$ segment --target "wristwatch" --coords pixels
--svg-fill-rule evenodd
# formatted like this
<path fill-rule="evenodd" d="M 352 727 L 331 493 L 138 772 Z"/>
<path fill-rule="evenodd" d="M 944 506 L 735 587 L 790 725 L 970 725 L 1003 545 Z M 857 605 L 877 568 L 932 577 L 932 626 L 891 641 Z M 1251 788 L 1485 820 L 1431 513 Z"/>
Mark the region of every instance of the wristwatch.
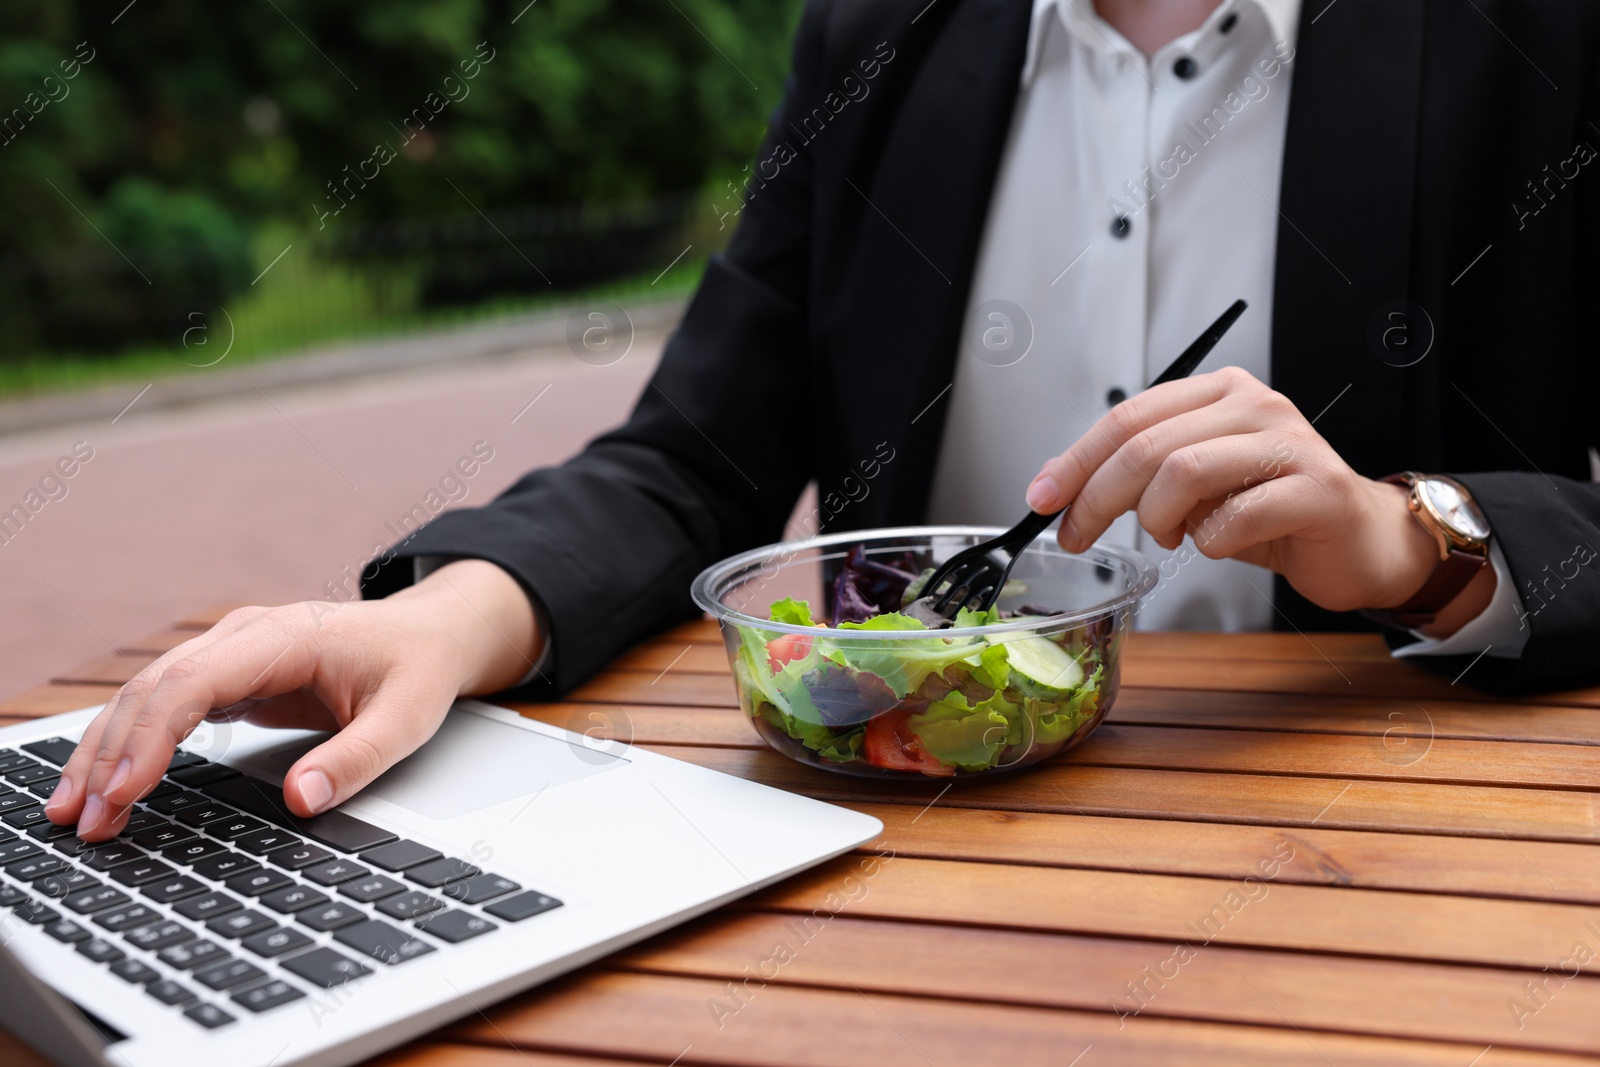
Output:
<path fill-rule="evenodd" d="M 1452 478 L 1409 471 L 1384 477 L 1381 481 L 1406 486 L 1409 490 L 1409 508 L 1414 517 L 1436 541 L 1440 560 L 1422 588 L 1404 604 L 1386 611 L 1373 611 L 1365 613 L 1378 621 L 1410 630 L 1429 625 L 1443 608 L 1455 599 L 1488 562 L 1489 523 L 1468 489 Z"/>

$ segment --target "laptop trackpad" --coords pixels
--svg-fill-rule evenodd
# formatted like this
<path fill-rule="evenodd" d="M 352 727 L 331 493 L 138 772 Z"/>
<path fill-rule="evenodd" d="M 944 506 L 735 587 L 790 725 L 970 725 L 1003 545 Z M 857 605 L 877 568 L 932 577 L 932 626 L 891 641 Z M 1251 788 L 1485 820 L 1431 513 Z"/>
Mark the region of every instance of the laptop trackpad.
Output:
<path fill-rule="evenodd" d="M 466 708 L 452 709 L 435 735 L 419 750 L 386 772 L 362 791 L 431 819 L 447 820 L 572 781 L 627 763 L 623 758 L 489 718 Z"/>

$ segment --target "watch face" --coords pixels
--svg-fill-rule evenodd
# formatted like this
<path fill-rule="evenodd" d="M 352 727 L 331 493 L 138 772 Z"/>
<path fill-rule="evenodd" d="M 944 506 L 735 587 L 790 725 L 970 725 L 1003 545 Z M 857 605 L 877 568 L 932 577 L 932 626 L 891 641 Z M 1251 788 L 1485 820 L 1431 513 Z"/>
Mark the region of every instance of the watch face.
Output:
<path fill-rule="evenodd" d="M 1435 511 L 1447 526 L 1466 537 L 1481 541 L 1487 539 L 1491 532 L 1487 522 L 1481 511 L 1462 486 L 1452 480 L 1434 477 L 1421 479 L 1420 487 Z"/>

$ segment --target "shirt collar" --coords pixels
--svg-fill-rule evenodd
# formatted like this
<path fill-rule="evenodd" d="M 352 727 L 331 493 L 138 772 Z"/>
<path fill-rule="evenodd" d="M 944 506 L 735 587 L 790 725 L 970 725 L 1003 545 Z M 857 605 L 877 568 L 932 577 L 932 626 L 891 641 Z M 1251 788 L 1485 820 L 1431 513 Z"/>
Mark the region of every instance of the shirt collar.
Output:
<path fill-rule="evenodd" d="M 1025 63 L 1022 73 L 1022 84 L 1029 85 L 1036 72 L 1049 18 L 1057 18 L 1065 28 L 1083 38 L 1092 48 L 1131 52 L 1131 46 L 1093 10 L 1092 0 L 1034 0 Z M 1302 0 L 1224 0 L 1203 25 L 1209 25 L 1246 6 L 1253 6 L 1265 14 L 1271 26 L 1274 40 L 1294 43 Z"/>

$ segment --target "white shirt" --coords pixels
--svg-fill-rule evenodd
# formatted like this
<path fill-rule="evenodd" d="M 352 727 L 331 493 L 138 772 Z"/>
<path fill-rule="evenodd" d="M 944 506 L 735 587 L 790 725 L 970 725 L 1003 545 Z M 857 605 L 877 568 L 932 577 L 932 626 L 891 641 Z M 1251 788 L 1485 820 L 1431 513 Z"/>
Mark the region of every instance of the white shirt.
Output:
<path fill-rule="evenodd" d="M 1238 297 L 1251 305 L 1200 369 L 1236 364 L 1269 384 L 1278 198 L 1299 0 L 1225 0 L 1201 26 L 1145 57 L 1093 11 L 1091 0 L 1035 0 L 1022 83 L 978 259 L 928 512 L 935 523 L 1008 524 L 1026 508 L 1022 493 L 1046 458 L 1062 452 L 1120 399 L 1141 389 Z M 1140 629 L 1265 630 L 1274 618 L 1271 572 L 1238 561 L 1205 559 L 1188 542 L 1170 554 L 1152 542 L 1131 513 L 1118 518 L 1102 540 L 1137 549 L 1158 563 L 1160 581 L 1135 620 Z M 1499 578 L 1495 599 L 1483 614 L 1445 641 L 1423 641 L 1401 652 L 1479 652 L 1515 656 L 1527 640 L 1512 605 L 1521 605 L 1497 545 L 1490 553 Z"/>

